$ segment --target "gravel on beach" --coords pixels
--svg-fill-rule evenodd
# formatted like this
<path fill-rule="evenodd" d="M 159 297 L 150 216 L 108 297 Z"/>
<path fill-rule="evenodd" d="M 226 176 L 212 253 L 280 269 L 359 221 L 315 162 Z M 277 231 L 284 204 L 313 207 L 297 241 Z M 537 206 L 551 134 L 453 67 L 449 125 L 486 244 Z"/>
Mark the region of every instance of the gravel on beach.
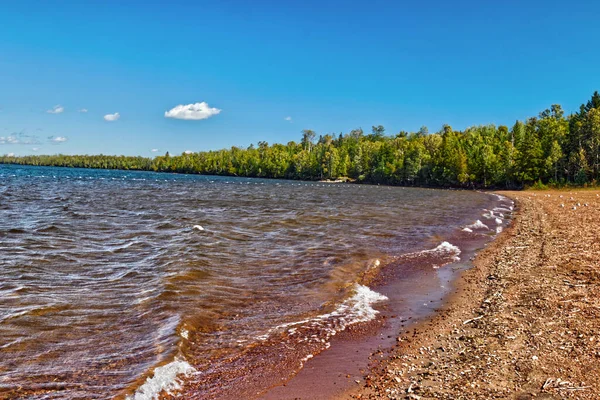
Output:
<path fill-rule="evenodd" d="M 600 399 L 600 191 L 594 190 L 550 191 L 501 192 L 516 201 L 517 210 L 513 225 L 477 256 L 475 266 L 458 279 L 456 290 L 443 309 L 433 317 L 400 334 L 391 356 L 375 364 L 363 381 L 344 398 L 366 399 Z"/>

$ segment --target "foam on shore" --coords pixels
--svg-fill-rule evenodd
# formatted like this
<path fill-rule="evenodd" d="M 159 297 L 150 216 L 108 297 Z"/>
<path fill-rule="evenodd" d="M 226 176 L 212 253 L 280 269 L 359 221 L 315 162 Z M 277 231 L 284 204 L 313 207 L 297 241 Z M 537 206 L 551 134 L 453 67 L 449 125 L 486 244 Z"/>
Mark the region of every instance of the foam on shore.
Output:
<path fill-rule="evenodd" d="M 135 393 L 131 396 L 127 396 L 125 400 L 158 400 L 161 393 L 165 392 L 171 396 L 172 392 L 181 388 L 181 375 L 189 376 L 197 371 L 186 361 L 176 359 L 170 363 L 155 369 L 152 377 L 148 377 L 145 383 L 137 389 Z"/>
<path fill-rule="evenodd" d="M 401 257 L 410 259 L 417 258 L 423 256 L 433 256 L 437 260 L 441 261 L 441 264 L 434 264 L 432 268 L 438 268 L 449 263 L 454 262 L 460 261 L 461 248 L 452 244 L 446 241 L 445 241 L 433 249 L 419 251 L 417 252 L 405 254 Z M 469 228 L 468 232 L 469 231 L 473 232 Z"/>
<path fill-rule="evenodd" d="M 439 255 L 443 256 L 448 255 L 450 256 L 453 262 L 460 261 L 460 256 L 461 252 L 460 248 L 446 241 L 444 241 L 434 249 L 430 250 L 423 251 L 422 253 L 426 253 Z M 433 265 L 436 269 L 448 263 L 446 263 L 439 265 Z"/>
<path fill-rule="evenodd" d="M 453 245 L 446 241 L 444 241 L 434 249 L 429 251 L 436 252 L 443 252 L 454 253 L 458 256 L 461 252 L 461 251 L 457 246 Z"/>
<path fill-rule="evenodd" d="M 322 329 L 326 337 L 318 339 L 324 343 L 337 333 L 344 330 L 350 325 L 373 320 L 379 312 L 372 307 L 376 303 L 388 300 L 387 297 L 370 289 L 366 286 L 355 283 L 353 287 L 353 295 L 345 300 L 335 309 L 331 313 L 322 314 L 312 318 L 294 322 L 282 324 L 270 329 L 267 333 L 258 337 L 259 340 L 266 340 L 274 333 L 286 329 L 290 336 L 296 335 L 304 328 L 311 330 L 318 328 Z M 307 337 L 300 340 L 307 341 Z"/>
<path fill-rule="evenodd" d="M 355 291 L 354 295 L 345 301 L 333 312 L 329 315 L 325 314 L 320 318 L 327 318 L 331 316 L 339 316 L 344 318 L 346 322 L 344 328 L 351 324 L 373 320 L 379 312 L 371 306 L 375 303 L 388 300 L 387 297 L 370 289 L 369 287 L 355 283 Z"/>
<path fill-rule="evenodd" d="M 481 220 L 477 220 L 476 222 L 470 225 L 467 225 L 466 228 L 468 228 L 471 230 L 480 229 L 489 230 L 489 227 L 482 222 Z"/>
<path fill-rule="evenodd" d="M 491 219 L 496 218 L 496 215 L 495 215 L 493 210 L 489 210 L 485 209 L 484 211 L 486 211 L 482 216 L 487 219 Z"/>

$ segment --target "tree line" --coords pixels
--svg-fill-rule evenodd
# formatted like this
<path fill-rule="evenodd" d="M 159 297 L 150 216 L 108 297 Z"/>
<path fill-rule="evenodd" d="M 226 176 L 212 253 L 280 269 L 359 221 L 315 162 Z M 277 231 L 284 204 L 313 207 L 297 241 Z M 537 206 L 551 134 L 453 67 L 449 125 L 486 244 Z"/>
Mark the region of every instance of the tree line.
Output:
<path fill-rule="evenodd" d="M 458 131 L 446 124 L 440 131 L 431 134 L 425 126 L 416 132 L 401 132 L 387 136 L 383 126 L 373 126 L 369 134 L 359 128 L 340 135 L 327 134 L 318 136 L 313 130 L 303 130 L 300 141 L 273 145 L 263 142 L 244 148 L 234 148 L 177 155 L 166 154 L 155 158 L 99 155 L 80 155 L 0 156 L 0 163 L 45 166 L 74 167 L 131 170 L 307 180 L 344 179 L 365 183 L 417 186 L 476 188 L 518 188 L 528 185 L 595 185 L 600 178 L 600 94 L 596 91 L 587 103 L 582 104 L 578 112 L 566 117 L 561 105 L 554 105 L 526 121 L 517 121 L 512 127 L 491 125 L 475 126 Z"/>

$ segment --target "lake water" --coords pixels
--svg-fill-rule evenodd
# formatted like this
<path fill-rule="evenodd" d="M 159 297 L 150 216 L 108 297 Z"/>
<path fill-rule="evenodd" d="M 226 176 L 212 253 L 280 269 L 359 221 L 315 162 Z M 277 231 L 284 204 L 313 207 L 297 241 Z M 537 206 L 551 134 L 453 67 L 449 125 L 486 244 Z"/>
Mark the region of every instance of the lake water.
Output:
<path fill-rule="evenodd" d="M 463 243 L 490 238 L 506 224 L 504 217 L 512 208 L 508 200 L 476 192 L 151 173 L 0 165 L 0 398 L 63 399 L 123 398 L 150 399 L 162 391 L 193 390 L 197 398 L 217 398 L 237 387 L 252 387 L 252 382 L 268 383 L 294 375 L 312 356 L 328 348 L 332 336 L 352 325 L 374 320 L 390 298 L 367 286 L 366 276 L 404 258 L 426 270 L 441 270 L 465 261 Z"/>

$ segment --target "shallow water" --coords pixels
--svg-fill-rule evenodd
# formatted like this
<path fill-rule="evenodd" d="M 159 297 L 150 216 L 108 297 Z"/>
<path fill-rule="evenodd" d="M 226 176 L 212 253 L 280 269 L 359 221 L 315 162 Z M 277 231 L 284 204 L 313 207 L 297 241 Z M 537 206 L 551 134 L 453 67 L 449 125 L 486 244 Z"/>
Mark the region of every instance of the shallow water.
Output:
<path fill-rule="evenodd" d="M 490 236 L 505 222 L 500 210 L 489 212 L 498 200 L 487 194 L 471 192 L 151 173 L 0 165 L 0 393 L 0 397 L 55 398 L 150 398 L 164 389 L 172 390 L 182 383 L 194 385 L 206 397 L 217 397 L 224 382 L 232 384 L 249 378 L 270 351 L 282 358 L 280 375 L 296 372 L 308 358 L 299 355 L 317 353 L 327 347 L 331 336 L 350 325 L 373 319 L 386 298 L 361 284 L 364 272 L 417 253 L 434 268 L 460 260 L 460 250 L 442 242 L 456 235 Z"/>

